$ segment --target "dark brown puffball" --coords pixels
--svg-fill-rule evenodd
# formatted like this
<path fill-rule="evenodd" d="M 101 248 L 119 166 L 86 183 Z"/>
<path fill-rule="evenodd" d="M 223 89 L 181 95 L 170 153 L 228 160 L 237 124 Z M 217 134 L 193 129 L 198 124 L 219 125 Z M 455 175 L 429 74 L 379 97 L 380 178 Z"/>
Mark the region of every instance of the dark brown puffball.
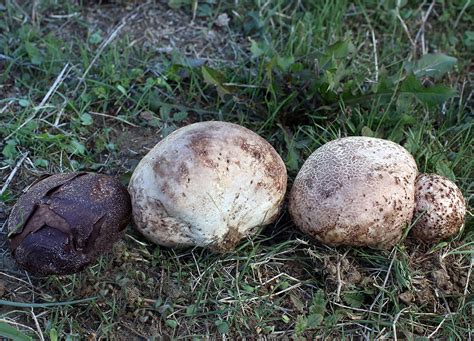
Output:
<path fill-rule="evenodd" d="M 130 197 L 125 187 L 117 180 L 110 176 L 99 174 L 83 172 L 68 173 L 52 175 L 36 183 L 23 195 L 19 199 L 13 208 L 8 221 L 9 236 L 12 254 L 19 265 L 27 271 L 40 275 L 47 275 L 56 274 L 63 275 L 79 272 L 96 260 L 97 256 L 111 250 L 113 244 L 121 238 L 131 218 L 131 208 Z"/>

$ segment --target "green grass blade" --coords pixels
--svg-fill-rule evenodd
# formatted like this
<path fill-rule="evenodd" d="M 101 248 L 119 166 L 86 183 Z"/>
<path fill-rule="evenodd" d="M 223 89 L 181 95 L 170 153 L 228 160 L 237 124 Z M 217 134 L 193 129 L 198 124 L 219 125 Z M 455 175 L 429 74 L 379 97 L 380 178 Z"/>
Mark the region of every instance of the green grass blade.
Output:
<path fill-rule="evenodd" d="M 3 338 L 9 339 L 17 341 L 30 341 L 33 339 L 19 331 L 15 328 L 4 322 L 0 322 L 0 336 Z"/>
<path fill-rule="evenodd" d="M 10 301 L 4 300 L 0 300 L 0 305 L 7 306 L 23 308 L 44 308 L 60 306 L 64 306 L 71 305 L 88 302 L 95 300 L 98 297 L 93 297 L 89 298 L 83 299 L 61 302 L 41 303 L 27 303 Z"/>

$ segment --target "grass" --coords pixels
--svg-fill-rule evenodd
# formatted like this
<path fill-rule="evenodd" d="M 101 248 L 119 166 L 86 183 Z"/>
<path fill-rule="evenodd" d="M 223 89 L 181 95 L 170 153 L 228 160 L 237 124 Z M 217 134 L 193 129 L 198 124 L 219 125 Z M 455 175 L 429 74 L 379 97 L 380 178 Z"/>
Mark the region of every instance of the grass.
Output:
<path fill-rule="evenodd" d="M 470 62 L 473 53 L 472 4 L 469 0 L 410 3 L 403 1 L 235 1 L 169 1 L 169 5 L 154 1 L 140 6 L 123 0 L 114 5 L 53 0 L 27 3 L 8 1 L 0 7 L 0 111 L 2 146 L 1 172 L 5 190 L 1 194 L 0 219 L 4 219 L 24 187 L 42 174 L 83 169 L 118 175 L 126 183 L 137 162 L 158 140 L 180 126 L 202 120 L 225 120 L 243 124 L 265 137 L 285 159 L 291 182 L 307 156 L 322 144 L 340 136 L 355 135 L 377 136 L 399 142 L 414 155 L 421 172 L 436 172 L 457 181 L 472 209 L 473 130 Z M 5 247 L 0 275 L 0 335 L 6 332 L 39 339 L 130 338 L 168 336 L 175 338 L 299 337 L 314 338 L 429 338 L 472 339 L 472 274 L 473 244 L 472 213 L 468 213 L 464 230 L 451 240 L 431 246 L 418 245 L 409 237 L 390 252 L 348 247 L 332 248 L 316 243 L 296 230 L 285 212 L 278 221 L 227 254 L 217 255 L 203 249 L 172 250 L 152 245 L 131 228 L 112 253 L 81 273 L 65 277 L 33 278 L 12 266 Z M 222 12 L 231 17 L 230 26 L 218 27 L 214 23 Z M 436 67 L 423 67 L 423 56 L 436 54 Z M 166 33 L 175 38 L 176 48 L 170 53 Z M 153 29 L 174 17 L 179 24 Z M 70 305 L 49 304 L 64 301 Z M 96 297 L 90 302 L 76 301 Z"/>

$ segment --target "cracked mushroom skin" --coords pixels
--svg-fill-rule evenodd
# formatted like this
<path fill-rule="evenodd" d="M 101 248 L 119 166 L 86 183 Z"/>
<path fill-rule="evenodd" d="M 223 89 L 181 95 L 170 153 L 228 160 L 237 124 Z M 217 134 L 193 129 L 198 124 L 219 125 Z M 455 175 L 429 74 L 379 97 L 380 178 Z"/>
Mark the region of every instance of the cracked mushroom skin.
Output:
<path fill-rule="evenodd" d="M 442 176 L 434 174 L 420 174 L 416 181 L 415 208 L 414 225 L 410 231 L 414 237 L 426 243 L 435 243 L 452 236 L 458 233 L 464 223 L 466 211 L 466 206 L 464 198 L 459 188 L 450 180 Z"/>
<path fill-rule="evenodd" d="M 189 125 L 177 130 L 161 141 L 140 161 L 131 178 L 129 188 L 132 200 L 133 217 L 136 228 L 147 238 L 153 242 L 166 247 L 209 246 L 213 251 L 222 252 L 232 249 L 239 241 L 253 233 L 255 227 L 269 224 L 278 216 L 286 190 L 287 179 L 286 168 L 280 156 L 268 142 L 255 133 L 241 126 L 232 123 L 208 121 Z"/>
<path fill-rule="evenodd" d="M 119 181 L 110 176 L 84 172 L 67 173 L 52 175 L 34 184 L 26 193 L 21 196 L 13 208 L 8 221 L 10 244 L 12 254 L 19 266 L 32 273 L 43 276 L 55 274 L 64 275 L 79 272 L 95 261 L 98 256 L 111 250 L 113 244 L 121 238 L 131 218 L 131 207 L 130 198 L 126 189 Z"/>
<path fill-rule="evenodd" d="M 382 139 L 366 137 L 347 137 L 331 141 L 318 148 L 306 161 L 295 179 L 290 195 L 289 210 L 295 224 L 305 233 L 323 243 L 333 246 L 343 245 L 356 246 L 366 246 L 379 249 L 390 249 L 400 240 L 404 228 L 411 222 L 414 207 L 415 181 L 418 172 L 416 163 L 410 153 L 398 144 Z"/>

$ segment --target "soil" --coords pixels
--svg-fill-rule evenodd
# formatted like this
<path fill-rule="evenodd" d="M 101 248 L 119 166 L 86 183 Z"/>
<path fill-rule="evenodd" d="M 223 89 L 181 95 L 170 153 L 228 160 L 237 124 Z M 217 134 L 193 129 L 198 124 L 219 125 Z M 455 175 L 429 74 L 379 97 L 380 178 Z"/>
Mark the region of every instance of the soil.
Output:
<path fill-rule="evenodd" d="M 138 1 L 127 1 L 122 4 L 91 1 L 89 6 L 85 10 L 59 26 L 51 26 L 52 31 L 65 38 L 72 34 L 75 36 L 79 35 L 86 39 L 92 34 L 99 33 L 104 39 L 122 24 L 125 24 L 118 32 L 118 36 L 127 35 L 131 46 L 135 46 L 166 54 L 172 54 L 174 50 L 190 58 L 205 60 L 212 63 L 222 62 L 231 63 L 248 50 L 250 43 L 244 36 L 229 29 L 233 19 L 230 17 L 231 13 L 220 13 L 214 17 L 201 16 L 197 13 L 190 13 L 181 9 L 173 9 L 168 6 L 166 1 L 159 1 L 143 3 Z M 222 20 L 222 15 L 230 21 Z"/>

